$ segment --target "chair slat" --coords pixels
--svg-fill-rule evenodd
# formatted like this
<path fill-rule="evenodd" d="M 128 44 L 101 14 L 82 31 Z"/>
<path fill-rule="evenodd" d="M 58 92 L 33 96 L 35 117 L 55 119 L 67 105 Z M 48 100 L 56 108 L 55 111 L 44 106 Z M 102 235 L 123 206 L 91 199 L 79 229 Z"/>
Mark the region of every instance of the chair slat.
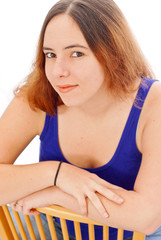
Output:
<path fill-rule="evenodd" d="M 55 227 L 52 216 L 59 217 L 61 225 L 63 237 L 64 240 L 69 240 L 69 236 L 67 227 L 66 220 L 69 220 L 74 222 L 75 233 L 76 237 L 77 240 L 82 240 L 81 232 L 80 223 L 87 223 L 88 225 L 89 236 L 89 240 L 95 240 L 95 236 L 94 225 L 100 225 L 102 226 L 101 224 L 87 218 L 83 217 L 80 215 L 64 208 L 62 207 L 53 205 L 46 208 L 41 208 L 37 209 L 38 211 L 43 213 L 46 214 L 47 219 L 50 232 L 52 239 L 53 240 L 58 240 L 56 233 Z M 3 206 L 2 208 L 0 205 L 0 236 L 1 240 L 20 240 L 16 231 L 17 227 L 17 225 L 15 229 L 15 224 L 11 217 L 10 212 L 7 206 Z M 19 229 L 19 231 L 22 237 L 22 240 L 27 240 L 27 237 L 21 221 L 21 219 L 18 213 L 13 210 L 13 213 Z M 46 238 L 45 234 L 41 220 L 40 215 L 35 215 L 35 218 L 39 233 L 42 240 L 46 240 Z M 32 222 L 29 217 L 28 215 L 24 215 L 24 216 L 29 233 L 31 237 L 31 240 L 36 240 L 36 238 L 33 227 L 31 226 Z M 103 240 L 109 240 L 109 227 L 107 226 L 103 226 L 103 236 Z M 134 232 L 133 236 L 133 240 L 145 240 L 145 235 L 137 232 Z M 123 240 L 123 235 L 124 231 L 120 229 L 118 229 L 117 238 L 117 240 Z"/>
<path fill-rule="evenodd" d="M 80 223 L 75 221 L 74 222 L 74 226 L 75 230 L 76 240 L 82 240 L 81 231 L 80 227 Z"/>
<path fill-rule="evenodd" d="M 55 227 L 53 222 L 53 218 L 49 215 L 46 215 L 47 219 L 50 232 L 52 240 L 57 240 L 57 237 Z"/>
<path fill-rule="evenodd" d="M 46 240 L 46 238 L 43 227 L 41 220 L 39 215 L 35 215 L 35 218 L 36 222 L 39 232 L 41 239 Z"/>
<path fill-rule="evenodd" d="M 93 224 L 89 224 L 88 226 L 89 236 L 89 240 L 95 240 L 94 226 Z"/>
<path fill-rule="evenodd" d="M 41 208 L 36 208 L 36 210 L 42 213 L 52 215 L 50 216 L 55 216 L 59 218 L 66 219 L 72 221 L 73 221 L 89 224 L 89 223 L 92 224 L 102 226 L 102 224 L 92 220 L 86 217 L 82 216 L 79 214 L 65 208 L 57 205 L 52 205 L 52 206 Z"/>
<path fill-rule="evenodd" d="M 27 237 L 22 223 L 19 215 L 18 212 L 17 212 L 13 210 L 12 210 L 16 221 L 20 232 L 21 236 L 23 240 L 27 240 Z"/>
<path fill-rule="evenodd" d="M 14 240 L 13 234 L 12 233 L 10 229 L 10 227 L 8 223 L 7 219 L 4 213 L 2 206 L 0 206 L 0 236 L 2 240 Z"/>
<path fill-rule="evenodd" d="M 5 206 L 2 206 L 4 212 L 7 220 L 10 227 L 10 229 L 12 233 L 15 240 L 19 240 L 19 236 L 18 235 L 15 227 L 11 216 L 8 208 L 7 205 L 3 205 Z"/>
<path fill-rule="evenodd" d="M 145 235 L 137 232 L 134 232 L 133 235 L 133 240 L 144 240 L 145 239 Z"/>
<path fill-rule="evenodd" d="M 62 231 L 64 239 L 65 240 L 69 240 L 68 230 L 67 229 L 66 220 L 61 218 L 60 217 L 61 228 L 62 226 Z"/>
<path fill-rule="evenodd" d="M 103 240 L 109 240 L 109 227 L 107 226 L 103 226 Z"/>
<path fill-rule="evenodd" d="M 125 232 L 121 229 L 118 229 L 117 236 L 117 240 L 123 240 L 123 232 Z"/>
<path fill-rule="evenodd" d="M 28 215 L 24 215 L 25 221 L 29 232 L 30 238 L 31 236 L 31 240 L 36 240 L 35 234 L 31 223 L 30 219 Z"/>

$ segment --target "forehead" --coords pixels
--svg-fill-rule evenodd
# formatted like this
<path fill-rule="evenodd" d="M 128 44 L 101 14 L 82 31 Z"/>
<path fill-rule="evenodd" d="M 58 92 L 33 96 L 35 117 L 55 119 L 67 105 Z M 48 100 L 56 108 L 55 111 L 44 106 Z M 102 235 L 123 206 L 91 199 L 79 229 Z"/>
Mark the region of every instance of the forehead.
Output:
<path fill-rule="evenodd" d="M 87 47 L 87 43 L 79 27 L 75 21 L 68 15 L 64 14 L 54 16 L 48 24 L 45 31 L 44 40 L 44 45 L 46 46 L 50 45 L 50 47 L 53 45 L 61 45 L 64 47 L 67 45 L 74 43 L 75 44 L 83 44 Z"/>

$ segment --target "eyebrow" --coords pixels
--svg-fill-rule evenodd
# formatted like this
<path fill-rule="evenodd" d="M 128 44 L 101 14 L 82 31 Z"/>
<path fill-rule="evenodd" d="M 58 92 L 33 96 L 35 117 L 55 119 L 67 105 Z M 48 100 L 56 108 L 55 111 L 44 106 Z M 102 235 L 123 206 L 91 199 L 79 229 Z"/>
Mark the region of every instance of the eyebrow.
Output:
<path fill-rule="evenodd" d="M 64 48 L 64 50 L 78 47 L 79 48 L 88 49 L 88 48 L 82 45 L 78 44 L 72 44 L 74 45 L 70 45 Z M 49 50 L 54 51 L 54 49 L 46 47 L 43 47 L 43 50 Z"/>
<path fill-rule="evenodd" d="M 79 44 L 75 44 L 68 46 L 63 49 L 77 48 L 75 47 L 82 48 L 86 49 L 88 48 L 84 46 Z"/>

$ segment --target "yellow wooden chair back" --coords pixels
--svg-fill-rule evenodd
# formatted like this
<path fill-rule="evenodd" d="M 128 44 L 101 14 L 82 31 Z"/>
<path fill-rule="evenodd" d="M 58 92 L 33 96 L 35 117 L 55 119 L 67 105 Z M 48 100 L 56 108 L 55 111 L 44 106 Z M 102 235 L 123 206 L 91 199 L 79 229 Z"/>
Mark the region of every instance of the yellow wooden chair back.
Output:
<path fill-rule="evenodd" d="M 69 240 L 68 230 L 67 229 L 66 220 L 70 220 L 74 222 L 74 226 L 75 230 L 76 240 L 83 240 L 81 236 L 80 225 L 80 223 L 84 223 L 88 224 L 89 236 L 89 240 L 98 240 L 96 239 L 95 238 L 94 229 L 94 225 L 102 225 L 100 224 L 73 212 L 70 211 L 62 207 L 58 206 L 49 206 L 51 207 L 41 208 L 37 209 L 38 211 L 43 213 L 46 214 L 47 219 L 49 228 L 50 229 L 51 239 L 53 240 L 57 240 L 57 238 L 55 228 L 53 222 L 52 216 L 56 216 L 56 217 L 60 218 L 60 221 L 64 240 Z M 9 211 L 7 205 L 0 207 L 0 239 L 3 240 L 19 240 L 18 234 L 17 233 Z M 19 214 L 13 210 L 13 213 L 19 229 L 20 235 L 21 233 L 22 240 L 28 240 L 24 229 L 20 218 Z M 49 240 L 47 239 L 46 239 L 44 230 L 42 225 L 41 220 L 39 215 L 36 215 L 35 218 L 36 222 L 39 232 L 41 240 Z M 28 215 L 24 215 L 25 220 L 31 240 L 36 240 L 32 224 Z M 108 240 L 109 238 L 109 227 L 107 226 L 103 226 L 103 240 Z M 140 233 L 134 232 L 133 235 L 133 240 L 144 240 L 145 236 L 144 235 Z M 118 229 L 117 238 L 117 240 L 123 240 L 123 232 L 125 232 L 121 229 Z"/>

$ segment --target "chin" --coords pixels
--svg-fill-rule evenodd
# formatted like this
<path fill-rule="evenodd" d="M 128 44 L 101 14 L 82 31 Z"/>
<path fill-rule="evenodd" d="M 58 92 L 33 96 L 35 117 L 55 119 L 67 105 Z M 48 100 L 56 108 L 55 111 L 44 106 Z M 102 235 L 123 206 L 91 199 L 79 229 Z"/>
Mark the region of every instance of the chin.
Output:
<path fill-rule="evenodd" d="M 85 103 L 86 102 L 82 100 L 84 99 L 62 99 L 61 97 L 62 102 L 63 100 L 64 105 L 66 105 L 68 107 L 78 107 Z"/>

